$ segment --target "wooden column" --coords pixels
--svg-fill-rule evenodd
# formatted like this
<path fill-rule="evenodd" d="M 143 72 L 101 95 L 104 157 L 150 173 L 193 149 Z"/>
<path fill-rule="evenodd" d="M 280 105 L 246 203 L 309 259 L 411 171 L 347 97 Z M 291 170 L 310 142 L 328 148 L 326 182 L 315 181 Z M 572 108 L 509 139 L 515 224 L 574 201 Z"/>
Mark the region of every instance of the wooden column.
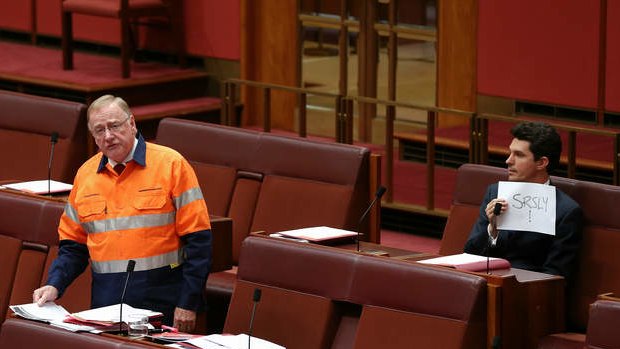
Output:
<path fill-rule="evenodd" d="M 377 94 L 377 73 L 378 51 L 378 36 L 374 29 L 377 15 L 377 0 L 362 0 L 362 5 L 360 11 L 360 27 L 357 50 L 358 54 L 358 92 L 360 96 L 376 98 Z M 376 114 L 376 106 L 373 104 L 366 104 L 360 103 L 359 109 L 358 132 L 358 139 L 362 142 L 370 142 L 372 135 L 372 121 Z"/>
<path fill-rule="evenodd" d="M 301 80 L 301 75 L 298 68 L 300 57 L 298 50 L 298 13 L 296 0 L 241 0 L 241 43 L 240 78 L 244 79 L 296 87 L 300 86 Z M 242 88 L 241 100 L 244 105 L 242 120 L 243 125 L 263 125 L 263 110 L 271 110 L 271 127 L 288 130 L 294 130 L 295 124 L 295 114 L 297 97 L 295 94 L 272 91 L 271 98 L 271 108 L 264 108 L 262 100 L 263 92 L 254 88 Z"/>
<path fill-rule="evenodd" d="M 437 76 L 437 106 L 470 111 L 475 111 L 477 107 L 477 24 L 478 20 L 477 15 L 478 0 L 439 0 L 438 5 Z M 458 124 L 467 124 L 468 120 L 461 117 L 439 114 L 438 126 L 448 126 Z"/>

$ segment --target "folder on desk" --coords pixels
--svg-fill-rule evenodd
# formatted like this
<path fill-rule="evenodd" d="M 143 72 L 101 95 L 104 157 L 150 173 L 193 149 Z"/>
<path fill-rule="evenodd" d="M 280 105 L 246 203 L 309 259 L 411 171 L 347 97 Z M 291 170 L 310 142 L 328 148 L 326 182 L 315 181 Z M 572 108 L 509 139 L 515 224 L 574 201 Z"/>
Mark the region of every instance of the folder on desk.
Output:
<path fill-rule="evenodd" d="M 356 232 L 340 229 L 324 226 L 319 226 L 315 227 L 311 227 L 298 229 L 279 232 L 276 234 L 286 237 L 305 240 L 316 243 L 325 244 L 331 243 L 356 236 Z"/>
<path fill-rule="evenodd" d="M 446 266 L 461 270 L 478 272 L 487 270 L 487 265 L 489 270 L 502 269 L 507 269 L 511 267 L 510 262 L 506 259 L 482 256 L 465 253 L 457 254 L 422 260 L 418 261 L 419 263 Z"/>

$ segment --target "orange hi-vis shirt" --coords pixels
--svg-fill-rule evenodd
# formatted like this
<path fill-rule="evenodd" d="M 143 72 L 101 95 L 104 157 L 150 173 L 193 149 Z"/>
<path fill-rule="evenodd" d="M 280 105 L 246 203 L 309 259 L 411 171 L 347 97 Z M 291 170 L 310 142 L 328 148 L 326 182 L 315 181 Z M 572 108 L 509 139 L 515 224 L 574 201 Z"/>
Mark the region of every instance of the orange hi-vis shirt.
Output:
<path fill-rule="evenodd" d="M 195 174 L 189 163 L 176 150 L 146 142 L 145 167 L 133 161 L 128 162 L 124 171 L 119 176 L 108 163 L 103 169 L 99 168 L 102 158 L 101 152 L 91 158 L 78 170 L 70 196 L 59 226 L 60 240 L 69 239 L 88 246 L 93 272 L 102 274 L 124 272 L 130 259 L 136 260 L 135 271 L 144 271 L 169 266 L 173 268 L 183 263 L 183 252 L 180 237 L 193 232 L 211 229 L 207 208 Z"/>

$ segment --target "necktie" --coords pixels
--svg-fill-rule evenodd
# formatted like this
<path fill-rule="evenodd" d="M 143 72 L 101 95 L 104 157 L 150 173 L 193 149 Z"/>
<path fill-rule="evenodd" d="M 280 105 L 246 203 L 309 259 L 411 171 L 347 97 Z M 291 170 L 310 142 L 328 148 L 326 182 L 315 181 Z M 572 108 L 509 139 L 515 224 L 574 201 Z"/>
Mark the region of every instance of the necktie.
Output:
<path fill-rule="evenodd" d="M 120 176 L 124 169 L 125 169 L 125 165 L 120 163 L 114 166 L 114 171 Z"/>

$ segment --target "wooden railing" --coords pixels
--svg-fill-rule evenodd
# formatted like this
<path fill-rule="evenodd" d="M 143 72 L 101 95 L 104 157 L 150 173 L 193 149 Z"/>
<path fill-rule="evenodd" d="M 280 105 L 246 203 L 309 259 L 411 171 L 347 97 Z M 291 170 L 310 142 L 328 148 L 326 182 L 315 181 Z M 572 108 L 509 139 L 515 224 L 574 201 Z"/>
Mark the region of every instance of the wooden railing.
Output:
<path fill-rule="evenodd" d="M 265 132 L 271 132 L 271 94 L 273 90 L 284 91 L 297 94 L 298 98 L 298 114 L 297 132 L 300 137 L 307 137 L 307 98 L 309 95 L 332 98 L 334 102 L 336 117 L 335 116 L 336 133 L 334 139 L 337 142 L 342 142 L 345 136 L 343 126 L 345 121 L 341 119 L 342 114 L 342 96 L 338 94 L 309 90 L 311 89 L 279 85 L 239 79 L 228 79 L 223 83 L 222 88 L 223 105 L 221 113 L 223 124 L 231 126 L 241 126 L 236 124 L 236 106 L 238 99 L 239 90 L 243 86 L 256 88 L 262 90 L 263 96 L 263 123 L 262 127 Z"/>
<path fill-rule="evenodd" d="M 313 91 L 308 89 L 236 79 L 231 79 L 224 82 L 222 118 L 224 124 L 236 126 L 234 117 L 237 92 L 241 86 L 263 89 L 263 131 L 271 132 L 270 95 L 273 90 L 287 91 L 298 95 L 298 107 L 299 113 L 297 134 L 302 137 L 307 137 L 307 96 L 314 95 L 332 98 L 334 102 L 334 118 L 335 126 L 334 141 L 349 144 L 353 142 L 354 104 L 371 104 L 385 106 L 385 138 L 384 142 L 385 172 L 384 184 L 388 190 L 384 198 L 384 204 L 410 211 L 430 213 L 436 215 L 447 216 L 448 212 L 435 209 L 435 154 L 437 117 L 438 113 L 463 118 L 463 123 L 469 123 L 469 163 L 487 164 L 489 149 L 488 137 L 489 133 L 489 121 L 500 121 L 517 123 L 534 118 L 489 114 L 478 115 L 472 112 L 446 108 L 435 107 L 357 96 L 342 96 L 337 94 Z M 394 201 L 394 121 L 404 121 L 396 116 L 396 107 L 426 112 L 426 201 L 423 207 Z M 552 120 L 544 120 L 558 130 L 568 132 L 568 143 L 566 149 L 567 177 L 574 178 L 576 170 L 577 134 L 592 134 L 604 137 L 613 137 L 613 159 L 609 159 L 613 165 L 613 184 L 620 184 L 619 170 L 620 142 L 620 130 L 598 129 Z"/>
<path fill-rule="evenodd" d="M 567 173 L 566 177 L 571 178 L 575 178 L 577 163 L 577 134 L 590 134 L 605 137 L 609 137 L 613 139 L 612 158 L 608 160 L 612 165 L 612 183 L 615 185 L 620 185 L 620 130 L 607 129 L 598 127 L 597 128 L 587 127 L 579 124 L 545 119 L 545 122 L 553 126 L 559 131 L 565 131 L 568 135 L 568 141 L 566 145 L 566 161 Z M 531 117 L 517 117 L 494 114 L 479 114 L 474 124 L 475 128 L 472 132 L 476 139 L 477 147 L 477 163 L 488 163 L 488 147 L 489 121 L 499 121 L 508 122 L 516 124 L 528 120 L 536 120 Z"/>
<path fill-rule="evenodd" d="M 427 146 L 426 151 L 426 202 L 425 209 L 429 211 L 435 211 L 435 205 L 434 195 L 435 189 L 435 148 L 436 140 L 435 133 L 437 122 L 437 114 L 440 113 L 461 117 L 473 127 L 473 123 L 475 119 L 475 114 L 471 112 L 445 108 L 424 106 L 416 104 L 377 99 L 358 96 L 349 96 L 342 98 L 347 107 L 342 110 L 346 113 L 344 119 L 347 123 L 346 128 L 353 130 L 353 108 L 354 102 L 363 103 L 368 103 L 385 106 L 385 162 L 386 166 L 385 171 L 385 180 L 384 184 L 387 189 L 385 202 L 389 204 L 394 203 L 393 195 L 394 183 L 393 185 L 394 169 L 394 123 L 397 119 L 396 108 L 404 108 L 414 110 L 423 111 L 427 113 L 426 128 L 426 142 Z M 474 162 L 474 153 L 471 146 L 469 152 L 469 156 L 470 162 Z M 352 143 L 352 139 L 346 139 L 346 143 Z M 470 144 L 476 140 L 471 137 Z"/>

